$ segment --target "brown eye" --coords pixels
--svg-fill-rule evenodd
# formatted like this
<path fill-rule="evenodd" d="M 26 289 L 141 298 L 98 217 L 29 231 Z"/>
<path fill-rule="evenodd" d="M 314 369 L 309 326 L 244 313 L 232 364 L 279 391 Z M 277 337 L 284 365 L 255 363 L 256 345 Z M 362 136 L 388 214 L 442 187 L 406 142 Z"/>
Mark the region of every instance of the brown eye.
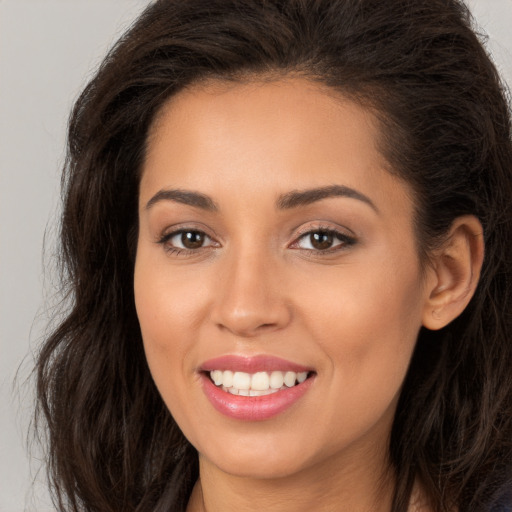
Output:
<path fill-rule="evenodd" d="M 316 251 L 319 253 L 328 253 L 347 248 L 354 245 L 357 242 L 355 238 L 334 230 L 329 230 L 317 229 L 303 234 L 293 245 L 295 248 L 304 249 L 311 251 Z"/>
<path fill-rule="evenodd" d="M 312 247 L 318 250 L 325 250 L 331 248 L 334 240 L 334 235 L 329 232 L 316 232 L 309 234 L 310 242 Z"/>
<path fill-rule="evenodd" d="M 203 233 L 198 231 L 185 231 L 181 233 L 181 243 L 184 248 L 189 249 L 197 249 L 203 246 L 204 243 L 207 236 Z"/>
<path fill-rule="evenodd" d="M 163 236 L 159 241 L 169 253 L 178 253 L 181 251 L 195 251 L 210 247 L 216 247 L 217 245 L 208 235 L 201 231 L 189 229 L 191 230 L 178 230 Z"/>

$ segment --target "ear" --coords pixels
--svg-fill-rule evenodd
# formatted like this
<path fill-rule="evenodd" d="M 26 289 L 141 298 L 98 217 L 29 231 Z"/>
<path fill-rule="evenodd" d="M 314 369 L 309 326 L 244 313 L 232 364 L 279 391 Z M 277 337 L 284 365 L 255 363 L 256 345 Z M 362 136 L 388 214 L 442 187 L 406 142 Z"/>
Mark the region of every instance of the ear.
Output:
<path fill-rule="evenodd" d="M 471 299 L 478 284 L 484 255 L 483 229 L 479 221 L 476 217 L 468 215 L 457 218 L 453 223 L 446 239 L 442 246 L 435 250 L 431 258 L 431 266 L 427 280 L 427 297 L 423 313 L 423 326 L 432 330 L 441 329 L 461 314 Z"/>

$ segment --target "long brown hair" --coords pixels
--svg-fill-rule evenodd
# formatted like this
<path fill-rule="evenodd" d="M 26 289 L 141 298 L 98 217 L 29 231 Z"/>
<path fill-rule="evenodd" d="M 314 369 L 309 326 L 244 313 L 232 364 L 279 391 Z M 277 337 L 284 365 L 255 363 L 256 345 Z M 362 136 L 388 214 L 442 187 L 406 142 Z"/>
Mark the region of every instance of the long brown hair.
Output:
<path fill-rule="evenodd" d="M 463 2 L 454 0 L 159 0 L 148 7 L 129 31 L 118 41 L 76 103 L 69 124 L 68 153 L 62 180 L 64 205 L 61 232 L 62 292 L 72 299 L 65 317 L 42 346 L 37 362 L 38 422 L 48 433 L 49 474 L 58 510 L 74 511 L 151 512 L 184 510 L 198 471 L 197 455 L 175 423 L 156 390 L 145 360 L 133 297 L 133 270 L 137 230 L 138 184 L 148 130 L 158 110 L 177 91 L 195 82 L 216 78 L 235 81 L 260 75 L 294 73 L 324 83 L 374 111 L 382 124 L 381 149 L 392 171 L 414 186 L 418 245 L 424 259 L 458 215 L 475 214 L 484 226 L 486 253 L 480 284 L 464 314 L 439 332 L 421 331 L 400 398 L 388 450 L 396 478 L 393 512 L 406 512 L 414 479 L 420 477 L 436 511 L 446 511 L 455 505 L 462 512 L 487 512 L 512 488 L 512 149 L 510 111 L 500 79 L 471 25 L 471 17 Z"/>

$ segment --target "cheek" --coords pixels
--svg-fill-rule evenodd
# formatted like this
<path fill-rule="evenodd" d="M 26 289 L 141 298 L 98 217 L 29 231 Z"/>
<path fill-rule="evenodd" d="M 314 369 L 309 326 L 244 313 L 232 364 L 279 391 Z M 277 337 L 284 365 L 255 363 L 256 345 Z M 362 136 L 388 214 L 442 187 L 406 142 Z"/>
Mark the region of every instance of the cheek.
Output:
<path fill-rule="evenodd" d="M 182 344 L 186 344 L 187 336 L 200 321 L 204 291 L 201 281 L 194 276 L 178 270 L 170 273 L 168 264 L 161 254 L 154 254 L 156 251 L 140 247 L 137 254 L 134 277 L 134 284 L 135 304 L 144 342 L 147 350 L 167 351 L 171 349 L 178 351 Z"/>
<path fill-rule="evenodd" d="M 303 309 L 301 316 L 307 324 L 306 330 L 310 332 L 322 350 L 328 355 L 336 388 L 345 390 L 344 397 L 359 397 L 362 401 L 359 406 L 373 403 L 371 396 L 375 398 L 375 403 L 386 403 L 399 389 L 405 376 L 421 324 L 423 304 L 423 295 L 420 284 L 418 268 L 414 260 L 397 265 L 394 257 L 381 260 L 381 264 L 365 265 L 362 270 L 356 265 L 340 268 L 336 275 L 325 276 L 325 280 L 317 279 L 313 291 L 297 300 Z M 299 284 L 297 292 L 304 287 Z"/>
<path fill-rule="evenodd" d="M 381 264 L 364 262 L 337 268 L 334 272 L 330 269 L 323 273 L 317 272 L 314 281 L 307 278 L 297 282 L 293 292 L 296 298 L 297 308 L 302 309 L 300 317 L 308 320 L 325 334 L 329 338 L 333 337 L 328 333 L 336 334 L 341 342 L 345 341 L 364 350 L 365 346 L 385 337 L 399 341 L 404 338 L 409 339 L 411 332 L 417 332 L 421 324 L 421 313 L 423 306 L 423 296 L 417 265 L 413 262 L 405 262 L 401 265 L 394 263 L 394 259 L 388 257 L 387 263 L 381 260 Z"/>
<path fill-rule="evenodd" d="M 165 260 L 161 255 L 155 254 L 154 248 L 147 249 L 141 244 L 138 249 L 135 267 L 134 280 L 135 303 L 147 361 L 154 380 L 168 406 L 168 400 L 173 397 L 166 396 L 165 389 L 175 389 L 179 382 L 178 376 L 183 375 L 186 354 L 190 343 L 191 326 L 197 322 L 197 287 L 192 280 L 189 286 L 182 286 L 176 276 L 170 276 Z"/>
<path fill-rule="evenodd" d="M 191 343 L 191 325 L 195 320 L 191 305 L 194 298 L 194 287 L 182 287 L 169 278 L 166 268 L 154 258 L 151 252 L 140 249 L 137 254 L 134 277 L 135 303 L 140 326 L 147 363 L 154 382 L 164 402 L 178 424 L 186 423 L 186 418 L 192 415 L 193 411 L 185 398 L 188 392 L 186 382 L 187 357 Z"/>

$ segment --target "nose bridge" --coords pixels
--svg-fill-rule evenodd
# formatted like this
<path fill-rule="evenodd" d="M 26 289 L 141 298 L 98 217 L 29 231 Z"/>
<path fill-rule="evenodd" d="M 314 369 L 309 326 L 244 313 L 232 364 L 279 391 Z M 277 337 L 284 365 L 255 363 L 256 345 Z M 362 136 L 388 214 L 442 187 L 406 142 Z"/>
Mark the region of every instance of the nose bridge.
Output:
<path fill-rule="evenodd" d="M 220 328 L 226 329 L 239 336 L 250 337 L 260 333 L 282 328 L 290 321 L 291 313 L 284 295 L 284 291 L 279 274 L 278 264 L 268 248 L 251 243 L 231 249 L 223 262 L 222 269 L 219 275 L 219 289 L 217 295 L 214 320 Z"/>

